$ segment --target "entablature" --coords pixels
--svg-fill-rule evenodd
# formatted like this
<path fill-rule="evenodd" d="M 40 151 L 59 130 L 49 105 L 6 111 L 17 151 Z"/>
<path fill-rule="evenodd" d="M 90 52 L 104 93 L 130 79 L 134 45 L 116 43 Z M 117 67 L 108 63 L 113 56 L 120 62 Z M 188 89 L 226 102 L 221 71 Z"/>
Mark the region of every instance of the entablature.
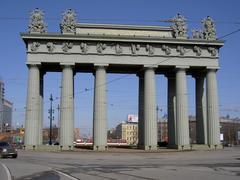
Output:
<path fill-rule="evenodd" d="M 109 36 L 104 37 L 95 35 L 84 36 L 80 35 L 73 35 L 51 34 L 21 34 L 26 44 L 28 53 L 41 53 L 62 54 L 71 53 L 69 54 L 96 55 L 96 54 L 103 55 L 115 55 L 122 56 L 120 55 L 139 56 L 149 56 L 186 57 L 192 57 L 203 58 L 201 57 L 217 58 L 219 48 L 223 45 L 223 41 L 196 40 L 188 39 L 175 39 L 167 38 L 145 37 L 117 37 L 113 38 L 113 36 L 109 37 Z"/>
<path fill-rule="evenodd" d="M 201 21 L 203 28 L 199 30 L 193 30 L 192 37 L 189 36 L 186 18 L 180 14 L 165 21 L 173 25 L 164 27 L 160 26 L 119 25 L 113 24 L 86 24 L 78 23 L 76 13 L 73 9 L 69 9 L 64 12 L 60 26 L 60 33 L 51 33 L 47 32 L 47 26 L 44 20 L 44 14 L 40 9 L 35 9 L 31 14 L 28 33 L 20 33 L 26 45 L 27 51 L 27 63 L 71 63 L 92 66 L 92 64 L 104 63 L 116 66 L 150 66 L 154 65 L 161 66 L 182 66 L 205 67 L 219 67 L 219 49 L 223 46 L 224 41 L 217 39 L 214 21 L 209 16 Z"/>

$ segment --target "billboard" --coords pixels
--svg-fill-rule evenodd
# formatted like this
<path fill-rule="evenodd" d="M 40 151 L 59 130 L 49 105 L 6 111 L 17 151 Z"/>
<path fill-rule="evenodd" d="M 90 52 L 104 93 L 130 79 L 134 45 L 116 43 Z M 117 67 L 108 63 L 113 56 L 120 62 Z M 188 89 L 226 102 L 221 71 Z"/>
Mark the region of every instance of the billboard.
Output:
<path fill-rule="evenodd" d="M 220 141 L 223 141 L 224 139 L 224 134 L 221 133 L 220 136 Z"/>
<path fill-rule="evenodd" d="M 239 132 L 238 130 L 237 135 L 238 140 L 240 140 L 240 130 Z"/>
<path fill-rule="evenodd" d="M 129 122 L 136 122 L 134 123 L 138 122 L 138 116 L 137 115 L 129 114 L 128 113 L 127 120 Z"/>

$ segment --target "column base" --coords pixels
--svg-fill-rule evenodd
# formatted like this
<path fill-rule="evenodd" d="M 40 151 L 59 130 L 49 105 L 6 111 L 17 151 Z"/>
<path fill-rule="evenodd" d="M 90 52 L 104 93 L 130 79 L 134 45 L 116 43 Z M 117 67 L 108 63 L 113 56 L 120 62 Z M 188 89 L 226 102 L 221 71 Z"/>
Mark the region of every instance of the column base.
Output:
<path fill-rule="evenodd" d="M 140 144 L 142 145 L 138 144 L 137 147 L 139 149 L 144 149 L 144 145 Z"/>
<path fill-rule="evenodd" d="M 149 151 L 154 150 L 152 151 L 158 150 L 158 149 L 157 145 L 146 145 L 142 146 L 144 148 L 141 148 L 147 151 Z"/>
<path fill-rule="evenodd" d="M 193 148 L 189 145 L 168 145 L 167 148 L 170 149 L 184 150 L 190 150 Z"/>
<path fill-rule="evenodd" d="M 215 150 L 219 149 L 223 149 L 223 145 L 221 144 L 217 144 L 219 145 L 208 145 L 209 149 Z"/>
<path fill-rule="evenodd" d="M 212 150 L 219 149 L 223 149 L 223 146 L 221 144 L 219 145 L 214 146 L 216 145 L 199 144 L 191 144 L 192 151 L 193 150 Z"/>
<path fill-rule="evenodd" d="M 56 145 L 24 145 L 23 148 L 25 150 L 27 150 L 36 151 L 34 150 L 39 151 L 61 151 L 61 150 L 60 146 Z M 70 150 L 66 148 L 65 148 L 62 148 L 62 150 Z M 73 150 L 73 146 L 71 149 L 72 150 Z"/>
<path fill-rule="evenodd" d="M 167 148 L 170 149 L 186 150 L 210 150 L 223 149 L 223 146 L 221 144 L 217 145 L 213 145 L 201 144 L 192 144 L 188 145 L 168 145 Z"/>
<path fill-rule="evenodd" d="M 38 146 L 36 145 L 24 145 L 23 148 L 25 150 L 37 150 L 38 148 Z"/>
<path fill-rule="evenodd" d="M 59 150 L 60 150 L 63 151 L 61 150 L 66 151 L 72 151 L 74 147 L 73 145 L 59 145 Z"/>
<path fill-rule="evenodd" d="M 104 151 L 108 150 L 108 146 L 106 145 L 93 145 L 93 150 L 96 151 Z"/>

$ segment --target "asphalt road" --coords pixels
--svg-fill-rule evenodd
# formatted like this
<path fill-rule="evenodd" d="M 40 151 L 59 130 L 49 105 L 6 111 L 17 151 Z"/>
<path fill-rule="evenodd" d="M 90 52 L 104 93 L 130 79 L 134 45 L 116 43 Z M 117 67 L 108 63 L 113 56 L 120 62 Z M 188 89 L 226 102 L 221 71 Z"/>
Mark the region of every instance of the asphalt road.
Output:
<path fill-rule="evenodd" d="M 28 180 L 32 179 L 37 180 L 74 180 L 78 179 L 97 180 L 112 180 L 116 179 L 133 180 L 141 179 L 146 180 L 151 180 L 155 179 L 164 180 L 184 180 L 188 179 L 195 180 L 211 180 L 215 179 L 220 180 L 240 180 L 240 147 L 233 147 L 223 149 L 225 150 L 209 151 L 172 152 L 146 153 L 137 150 L 133 151 L 126 151 L 126 150 L 119 152 L 114 151 L 106 152 L 80 151 L 81 152 L 47 152 L 19 151 L 19 155 L 17 159 L 0 159 L 0 180 L 8 180 L 7 170 L 8 168 L 13 180 Z"/>

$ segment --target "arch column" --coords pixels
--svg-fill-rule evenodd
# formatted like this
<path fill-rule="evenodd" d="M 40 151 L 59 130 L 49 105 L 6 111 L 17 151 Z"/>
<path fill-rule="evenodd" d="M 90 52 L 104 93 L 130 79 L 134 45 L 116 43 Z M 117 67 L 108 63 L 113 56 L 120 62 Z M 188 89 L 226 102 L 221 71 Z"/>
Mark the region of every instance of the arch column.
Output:
<path fill-rule="evenodd" d="M 62 65 L 62 83 L 61 88 L 60 117 L 60 145 L 63 151 L 64 150 L 69 150 L 73 149 L 74 133 L 74 90 L 73 88 L 74 84 L 73 73 L 73 69 L 72 65 Z"/>
<path fill-rule="evenodd" d="M 155 68 L 153 67 L 146 67 L 144 71 L 144 149 L 147 150 L 156 150 L 157 148 L 157 134 L 156 105 L 156 95 L 155 76 Z"/>
<path fill-rule="evenodd" d="M 27 99 L 26 110 L 25 129 L 25 137 L 24 141 L 26 148 L 31 148 L 29 149 L 35 148 L 35 146 L 39 145 L 39 117 L 40 111 L 39 113 L 40 107 L 40 74 L 39 65 L 35 64 L 29 64 L 28 67 L 28 82 Z"/>
<path fill-rule="evenodd" d="M 177 67 L 176 70 L 176 145 L 178 149 L 186 149 L 190 148 L 189 141 L 189 127 L 188 108 L 187 88 L 186 69 L 188 67 Z"/>
<path fill-rule="evenodd" d="M 206 86 L 207 106 L 207 110 L 208 138 L 208 144 L 210 148 L 215 148 L 220 147 L 220 135 L 219 118 L 218 99 L 217 86 L 216 71 L 218 70 L 214 69 L 208 69 L 207 72 L 206 82 Z"/>
<path fill-rule="evenodd" d="M 95 72 L 94 91 L 94 98 L 93 117 L 93 150 L 97 150 L 101 151 L 107 149 L 107 112 L 106 93 L 106 65 L 95 65 Z"/>
<path fill-rule="evenodd" d="M 193 76 L 195 79 L 195 90 L 196 96 L 195 94 L 196 108 L 196 140 L 197 144 L 207 144 L 207 133 L 206 114 L 206 97 L 204 83 L 206 74 L 197 74 Z"/>
<path fill-rule="evenodd" d="M 168 146 L 169 148 L 174 147 L 175 147 L 176 143 L 176 76 L 173 74 L 167 74 L 166 76 L 168 79 Z"/>
<path fill-rule="evenodd" d="M 143 148 L 144 146 L 144 75 L 145 74 L 141 73 L 139 75 L 138 73 L 139 81 L 139 86 L 138 103 L 138 146 L 139 148 Z"/>
<path fill-rule="evenodd" d="M 45 72 L 41 71 L 40 74 L 40 87 L 39 102 L 39 145 L 42 145 L 43 143 L 43 134 L 42 130 L 43 128 L 43 124 L 44 108 L 43 102 L 44 96 L 44 78 Z"/>

